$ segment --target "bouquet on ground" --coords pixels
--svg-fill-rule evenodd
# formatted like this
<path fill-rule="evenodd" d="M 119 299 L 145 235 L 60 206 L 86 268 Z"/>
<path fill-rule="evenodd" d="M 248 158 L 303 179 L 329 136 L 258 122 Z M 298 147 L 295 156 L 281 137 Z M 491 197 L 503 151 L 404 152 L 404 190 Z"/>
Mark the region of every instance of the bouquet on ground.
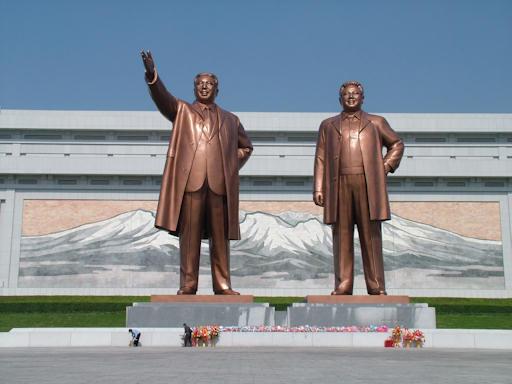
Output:
<path fill-rule="evenodd" d="M 406 329 L 405 329 L 402 335 L 402 345 L 404 348 L 408 348 L 411 347 L 413 340 L 413 331 Z"/>
<path fill-rule="evenodd" d="M 422 347 L 425 341 L 425 338 L 424 333 L 420 330 L 414 330 L 413 332 L 412 339 L 412 343 L 416 345 L 418 347 Z"/>
<path fill-rule="evenodd" d="M 194 327 L 192 333 L 192 346 L 214 346 L 219 338 L 220 332 L 220 327 L 216 325 L 209 325 L 207 326 L 202 326 Z"/>
<path fill-rule="evenodd" d="M 406 328 L 400 328 L 400 326 L 396 326 L 392 331 L 391 335 L 385 340 L 384 347 L 394 347 L 396 348 L 401 347 L 407 348 L 411 347 L 422 347 L 425 341 L 425 337 L 423 332 L 419 329 L 415 330 L 410 330 Z"/>
<path fill-rule="evenodd" d="M 392 331 L 390 336 L 385 341 L 384 347 L 400 347 L 402 340 L 402 330 L 400 326 L 396 326 Z"/>

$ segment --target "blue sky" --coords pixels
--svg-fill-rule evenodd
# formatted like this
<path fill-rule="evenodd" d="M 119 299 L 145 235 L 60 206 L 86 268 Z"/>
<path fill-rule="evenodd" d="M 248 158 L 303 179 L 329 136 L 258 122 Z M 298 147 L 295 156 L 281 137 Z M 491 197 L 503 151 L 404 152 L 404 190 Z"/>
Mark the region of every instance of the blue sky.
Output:
<path fill-rule="evenodd" d="M 512 113 L 512 0 L 421 1 L 303 1 L 299 0 L 217 1 L 49 1 L 0 0 L 0 108 L 8 109 L 155 110 L 143 80 L 143 69 L 139 53 L 143 47 L 153 52 L 161 77 L 172 92 L 183 100 L 193 100 L 192 79 L 197 72 L 208 71 L 216 73 L 220 80 L 219 105 L 233 111 L 331 112 L 339 110 L 337 95 L 339 84 L 350 79 L 360 80 L 366 88 L 365 110 L 376 112 L 489 112 Z"/>

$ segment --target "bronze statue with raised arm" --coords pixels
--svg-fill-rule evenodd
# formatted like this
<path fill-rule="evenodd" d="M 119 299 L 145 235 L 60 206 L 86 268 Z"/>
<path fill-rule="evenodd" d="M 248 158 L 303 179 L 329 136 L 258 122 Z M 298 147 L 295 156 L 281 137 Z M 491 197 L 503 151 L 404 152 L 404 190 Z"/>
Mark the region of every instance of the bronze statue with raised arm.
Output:
<path fill-rule="evenodd" d="M 367 113 L 361 109 L 364 99 L 364 88 L 358 81 L 348 81 L 340 87 L 339 100 L 343 110 L 339 115 L 324 120 L 320 125 L 315 156 L 313 201 L 318 205 L 324 207 L 324 223 L 332 225 L 335 281 L 333 295 L 349 295 L 353 294 L 354 268 L 354 225 L 358 228 L 366 286 L 369 295 L 386 295 L 382 249 L 381 222 L 391 218 L 386 183 L 386 175 L 395 171 L 398 167 L 404 151 L 404 146 L 399 136 L 391 128 L 385 118 Z M 384 157 L 382 153 L 384 146 L 387 150 Z"/>
<path fill-rule="evenodd" d="M 231 288 L 230 273 L 230 239 L 240 239 L 239 216 L 239 170 L 249 158 L 253 148 L 251 142 L 237 116 L 220 108 L 215 102 L 218 91 L 218 79 L 213 73 L 199 73 L 194 80 L 194 91 L 196 100 L 192 104 L 177 98 L 168 92 L 157 72 L 151 52 L 142 50 L 141 54 L 145 70 L 145 76 L 151 96 L 160 112 L 173 124 L 162 181 L 156 217 L 155 226 L 179 237 L 180 251 L 180 286 L 177 295 L 192 295 L 196 293 L 198 285 L 201 238 L 209 238 L 209 244 L 213 290 L 215 294 L 230 295 L 239 295 Z"/>

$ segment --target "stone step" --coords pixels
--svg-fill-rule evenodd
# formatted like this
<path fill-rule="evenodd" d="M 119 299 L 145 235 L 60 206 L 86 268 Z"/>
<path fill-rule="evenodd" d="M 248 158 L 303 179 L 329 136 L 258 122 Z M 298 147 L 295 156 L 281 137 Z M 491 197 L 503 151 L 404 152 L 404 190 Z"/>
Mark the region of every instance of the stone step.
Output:
<path fill-rule="evenodd" d="M 132 307 L 127 307 L 126 314 L 126 327 L 180 327 L 184 322 L 190 326 L 209 325 L 238 326 L 275 325 L 275 309 L 266 303 L 239 304 L 233 303 L 149 303 L 134 303 Z"/>
<path fill-rule="evenodd" d="M 428 304 L 321 304 L 295 303 L 287 310 L 288 320 L 288 326 L 295 326 L 306 325 L 315 326 L 357 326 L 361 327 L 373 325 L 377 326 L 384 325 L 391 327 L 398 325 L 408 328 L 425 328 L 432 329 L 436 328 L 435 308 L 428 307 Z"/>

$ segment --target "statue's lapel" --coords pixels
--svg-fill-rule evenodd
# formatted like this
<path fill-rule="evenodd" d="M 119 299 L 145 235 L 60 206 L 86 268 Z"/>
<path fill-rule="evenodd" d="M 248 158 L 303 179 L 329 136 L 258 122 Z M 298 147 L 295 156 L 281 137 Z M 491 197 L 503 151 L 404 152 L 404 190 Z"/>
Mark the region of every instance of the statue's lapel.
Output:
<path fill-rule="evenodd" d="M 227 113 L 221 108 L 217 105 L 216 107 L 217 113 L 217 123 L 212 133 L 212 136 L 213 138 L 218 131 L 219 135 L 224 124 L 224 122 L 226 118 Z"/>
<path fill-rule="evenodd" d="M 371 122 L 368 117 L 368 115 L 366 112 L 362 111 L 361 111 L 361 125 L 359 131 L 360 132 L 366 128 Z"/>
<path fill-rule="evenodd" d="M 341 135 L 341 126 L 342 122 L 341 113 L 335 117 L 332 121 L 331 124 L 333 125 L 337 132 L 340 137 Z"/>

